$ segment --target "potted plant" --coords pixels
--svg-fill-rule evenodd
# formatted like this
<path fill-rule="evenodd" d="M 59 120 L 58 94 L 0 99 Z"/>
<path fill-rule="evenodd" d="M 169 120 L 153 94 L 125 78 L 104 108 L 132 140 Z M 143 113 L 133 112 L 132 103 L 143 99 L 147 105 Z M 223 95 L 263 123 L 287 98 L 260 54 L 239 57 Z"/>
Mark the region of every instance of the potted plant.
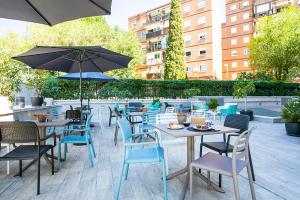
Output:
<path fill-rule="evenodd" d="M 287 135 L 294 136 L 300 136 L 300 97 L 297 98 L 293 99 L 292 99 L 287 102 L 284 106 L 282 110 L 281 116 L 285 121 L 285 126 L 287 134 Z"/>
<path fill-rule="evenodd" d="M 233 87 L 234 91 L 233 94 L 234 98 L 238 99 L 243 98 L 244 98 L 244 110 L 242 110 L 241 109 L 240 114 L 248 115 L 250 117 L 250 121 L 254 120 L 253 119 L 253 111 L 249 110 L 247 110 L 247 96 L 254 93 L 256 89 L 253 81 L 239 81 L 235 83 Z"/>
<path fill-rule="evenodd" d="M 219 103 L 217 99 L 211 99 L 209 103 L 208 104 L 208 108 L 214 112 L 215 112 L 217 108 L 219 105 Z"/>
<path fill-rule="evenodd" d="M 48 72 L 47 72 L 40 70 L 33 70 L 31 71 L 31 75 L 28 79 L 28 85 L 35 90 L 35 96 L 32 96 L 31 98 L 31 102 L 32 106 L 42 106 L 44 102 L 44 98 L 43 98 L 41 93 L 44 86 L 45 81 L 49 76 Z"/>

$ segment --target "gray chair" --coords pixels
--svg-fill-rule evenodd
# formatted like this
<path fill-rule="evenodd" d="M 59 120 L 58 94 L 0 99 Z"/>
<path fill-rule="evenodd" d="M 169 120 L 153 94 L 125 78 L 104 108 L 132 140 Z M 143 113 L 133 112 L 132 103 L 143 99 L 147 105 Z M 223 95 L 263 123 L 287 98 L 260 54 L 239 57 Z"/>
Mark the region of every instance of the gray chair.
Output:
<path fill-rule="evenodd" d="M 204 142 L 204 136 L 201 137 L 200 152 L 200 157 L 202 156 L 202 152 L 203 148 L 204 147 L 208 148 L 219 153 L 220 155 L 225 154 L 226 156 L 233 151 L 233 147 L 230 143 L 230 141 L 232 137 L 236 137 L 240 134 L 247 130 L 248 130 L 250 117 L 247 115 L 243 115 L 235 114 L 233 115 L 227 115 L 224 122 L 224 126 L 239 129 L 240 131 L 236 134 L 228 134 L 227 139 L 225 134 L 223 134 L 223 141 L 209 142 Z M 251 157 L 250 148 L 249 151 L 249 157 L 253 181 L 255 181 L 254 171 Z M 219 186 L 221 187 L 222 178 L 220 174 L 219 179 Z"/>
<path fill-rule="evenodd" d="M 53 133 L 49 135 L 45 138 L 40 138 L 38 129 L 37 125 L 33 122 L 0 122 L 0 142 L 10 144 L 22 144 L 6 154 L 0 157 L 0 161 L 15 160 L 19 160 L 19 176 L 22 176 L 22 170 L 23 172 L 22 164 L 22 160 L 38 160 L 37 177 L 37 194 L 40 194 L 40 158 L 50 150 L 51 150 L 51 166 L 52 176 L 54 173 L 54 163 L 53 148 L 56 144 L 55 143 L 55 134 Z M 50 137 L 54 137 L 54 145 L 46 145 L 45 142 Z"/>
<path fill-rule="evenodd" d="M 210 179 L 210 173 L 213 172 L 221 174 L 227 176 L 232 177 L 233 181 L 235 196 L 235 200 L 240 200 L 240 196 L 238 184 L 238 180 L 237 176 L 246 166 L 248 175 L 249 182 L 252 198 L 254 200 L 256 199 L 254 188 L 253 181 L 250 164 L 249 159 L 249 138 L 251 134 L 253 129 L 242 132 L 236 140 L 234 145 L 232 154 L 232 158 L 213 153 L 210 152 L 201 157 L 190 164 L 190 199 L 192 199 L 193 189 L 193 168 L 201 169 L 203 170 L 207 170 L 208 178 L 208 188 L 211 184 Z"/>

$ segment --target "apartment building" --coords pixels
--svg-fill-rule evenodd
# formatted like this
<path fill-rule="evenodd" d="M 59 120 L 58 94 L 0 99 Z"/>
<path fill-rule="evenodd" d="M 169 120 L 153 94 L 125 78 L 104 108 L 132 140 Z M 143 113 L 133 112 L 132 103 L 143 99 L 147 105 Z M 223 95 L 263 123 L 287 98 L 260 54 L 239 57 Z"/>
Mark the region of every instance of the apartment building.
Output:
<path fill-rule="evenodd" d="M 222 76 L 223 80 L 233 80 L 238 77 L 238 73 L 251 71 L 248 60 L 249 60 L 249 52 L 248 45 L 254 31 L 254 27 L 253 6 L 254 0 L 227 0 L 225 5 L 226 13 L 226 23 L 222 24 L 222 53 L 223 65 Z"/>
<path fill-rule="evenodd" d="M 239 73 L 244 72 L 251 72 L 253 71 L 248 61 L 249 59 L 249 51 L 248 46 L 249 42 L 255 31 L 255 24 L 257 23 L 257 19 L 263 16 L 271 15 L 275 14 L 279 12 L 285 7 L 290 5 L 299 6 L 300 2 L 299 0 L 226 0 L 225 8 L 226 10 L 226 22 L 222 26 L 222 64 L 223 70 L 222 76 L 223 80 L 233 80 L 237 78 Z"/>
<path fill-rule="evenodd" d="M 220 0 L 182 0 L 181 3 L 184 31 L 185 57 L 187 76 L 190 79 L 222 79 L 222 59 L 221 36 L 221 26 L 222 20 L 221 11 Z M 167 46 L 170 9 L 170 4 L 166 4 L 161 6 L 133 16 L 128 19 L 128 27 L 136 33 L 141 43 L 142 50 L 146 55 L 145 65 L 137 67 L 138 74 L 137 78 L 148 79 L 163 79 L 165 52 Z"/>

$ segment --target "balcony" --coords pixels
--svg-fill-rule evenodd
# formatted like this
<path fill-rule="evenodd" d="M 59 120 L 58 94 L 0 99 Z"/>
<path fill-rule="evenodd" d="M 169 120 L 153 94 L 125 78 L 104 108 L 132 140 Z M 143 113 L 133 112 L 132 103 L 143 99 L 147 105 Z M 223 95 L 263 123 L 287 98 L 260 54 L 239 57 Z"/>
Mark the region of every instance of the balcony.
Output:
<path fill-rule="evenodd" d="M 147 25 L 160 22 L 164 21 L 169 19 L 170 14 L 169 13 L 167 14 L 156 16 L 149 16 L 149 17 L 146 23 L 144 24 Z"/>
<path fill-rule="evenodd" d="M 158 30 L 160 31 L 151 32 L 146 34 L 146 39 L 148 39 L 161 36 L 162 34 L 162 30 Z"/>

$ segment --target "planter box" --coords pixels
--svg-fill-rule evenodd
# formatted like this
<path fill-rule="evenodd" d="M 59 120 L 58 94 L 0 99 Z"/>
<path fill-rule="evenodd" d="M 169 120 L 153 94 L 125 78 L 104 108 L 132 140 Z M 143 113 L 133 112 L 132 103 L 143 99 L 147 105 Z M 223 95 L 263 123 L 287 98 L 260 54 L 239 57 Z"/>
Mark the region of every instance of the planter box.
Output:
<path fill-rule="evenodd" d="M 292 136 L 300 137 L 300 125 L 299 121 L 298 123 L 295 123 L 285 122 L 285 126 L 287 134 L 287 135 Z"/>

